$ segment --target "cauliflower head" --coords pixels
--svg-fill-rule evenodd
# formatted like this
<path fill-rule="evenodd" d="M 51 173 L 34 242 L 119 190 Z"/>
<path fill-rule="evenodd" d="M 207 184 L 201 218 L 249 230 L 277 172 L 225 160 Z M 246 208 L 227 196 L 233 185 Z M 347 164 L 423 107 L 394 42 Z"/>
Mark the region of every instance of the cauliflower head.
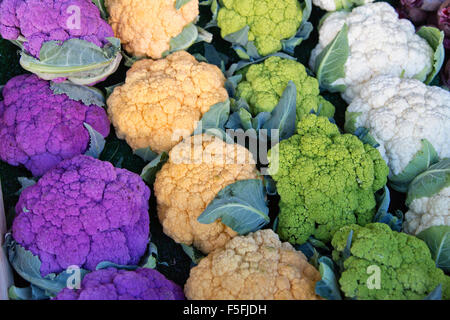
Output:
<path fill-rule="evenodd" d="M 122 265 L 137 264 L 146 250 L 149 237 L 149 214 L 148 214 L 150 191 L 139 176 L 124 169 L 115 168 L 108 162 L 101 161 L 88 156 L 81 155 L 61 162 L 54 168 L 46 173 L 36 184 L 25 189 L 21 194 L 16 207 L 17 215 L 13 221 L 12 235 L 17 243 L 39 258 L 41 262 L 40 272 L 42 276 L 52 273 L 59 273 L 65 270 L 68 266 L 75 265 L 87 270 L 94 270 L 99 262 L 107 261 Z"/>
<path fill-rule="evenodd" d="M 168 151 L 185 137 L 191 135 L 195 129 L 197 122 L 214 104 L 226 101 L 228 96 L 225 86 L 225 78 L 219 68 L 213 65 L 197 61 L 193 56 L 183 50 L 169 55 L 166 59 L 154 60 L 141 60 L 136 62 L 127 73 L 125 84 L 116 88 L 107 101 L 109 118 L 115 127 L 117 136 L 122 139 L 126 139 L 127 143 L 134 149 L 150 147 L 154 152 Z"/>
<path fill-rule="evenodd" d="M 374 2 L 374 0 L 312 0 L 312 1 L 314 5 L 319 7 L 323 10 L 328 11 L 335 11 L 343 9 L 347 9 L 360 5 L 365 5 L 363 4 Z"/>
<path fill-rule="evenodd" d="M 435 194 L 430 197 L 423 197 L 413 200 L 409 206 L 409 211 L 406 212 L 405 217 L 405 221 L 403 227 L 405 232 L 415 235 L 428 228 L 434 226 L 445 225 L 450 226 L 450 187 L 446 187 L 436 194 Z"/>
<path fill-rule="evenodd" d="M 390 177 L 400 175 L 421 148 L 423 139 L 428 140 L 434 148 L 440 159 L 450 157 L 450 149 L 447 144 L 450 139 L 450 93 L 438 87 L 428 86 L 417 80 L 411 79 L 403 79 L 387 75 L 376 77 L 366 83 L 357 98 L 348 106 L 346 114 L 346 130 L 352 132 L 359 127 L 368 128 L 371 135 L 380 145 L 378 149 L 390 168 Z"/>
<path fill-rule="evenodd" d="M 217 23 L 221 31 L 221 36 L 224 37 L 240 30 L 247 26 L 249 27 L 248 40 L 253 41 L 260 56 L 265 56 L 282 50 L 282 44 L 281 40 L 288 39 L 295 35 L 302 22 L 302 10 L 298 0 L 280 0 L 276 1 L 268 0 L 221 0 L 222 6 L 218 12 Z"/>
<path fill-rule="evenodd" d="M 108 43 L 107 37 L 114 37 L 113 29 L 101 18 L 99 9 L 89 0 L 4 0 L 0 2 L 0 34 L 2 38 L 10 40 L 15 40 L 21 37 L 25 37 L 27 41 L 23 43 L 24 49 L 35 58 L 39 58 L 40 50 L 44 42 L 51 41 L 64 41 L 75 38 L 87 41 L 101 47 Z M 79 28 L 72 27 L 73 17 L 78 11 Z"/>
<path fill-rule="evenodd" d="M 363 144 L 356 136 L 348 134 L 341 134 L 337 126 L 324 117 L 320 117 L 310 114 L 302 119 L 298 124 L 298 133 L 286 140 L 281 141 L 276 149 L 270 149 L 270 165 L 269 169 L 276 183 L 277 191 L 281 198 L 279 205 L 280 209 L 278 231 L 281 239 L 286 240 L 293 244 L 301 244 L 306 242 L 310 236 L 323 241 L 328 241 L 338 229 L 343 226 L 355 223 L 365 225 L 371 221 L 375 212 L 376 204 L 374 193 L 386 184 L 388 169 L 379 152 L 368 144 Z"/>
<path fill-rule="evenodd" d="M 158 216 L 165 233 L 177 242 L 195 246 L 203 252 L 208 253 L 216 248 L 221 247 L 233 237 L 237 235 L 235 231 L 225 225 L 219 220 L 209 224 L 202 224 L 196 220 L 216 196 L 218 192 L 227 186 L 239 180 L 257 179 L 259 175 L 252 155 L 246 148 L 237 144 L 228 144 L 214 136 L 203 134 L 187 138 L 172 149 L 169 154 L 169 159 L 158 173 L 154 185 L 154 190 L 157 201 Z"/>
<path fill-rule="evenodd" d="M 309 264 L 305 256 L 300 251 L 296 251 L 289 243 L 280 241 L 278 235 L 268 228 L 243 236 L 239 236 L 232 239 L 222 248 L 213 251 L 206 257 L 200 260 L 199 264 L 190 270 L 190 274 L 184 289 L 187 298 L 191 300 L 314 300 L 322 299 L 315 293 L 315 283 L 320 280 L 320 273 L 313 266 Z"/>
<path fill-rule="evenodd" d="M 114 268 L 108 268 L 91 272 L 83 278 L 80 289 L 73 290 L 73 289 L 64 288 L 53 300 L 184 300 L 184 296 L 182 288 L 173 282 L 167 279 L 160 273 L 156 270 L 148 268 L 139 268 L 133 271 L 125 270 L 118 270 Z"/>
<path fill-rule="evenodd" d="M 437 269 L 425 242 L 413 236 L 391 230 L 388 225 L 380 223 L 372 223 L 363 227 L 356 225 L 346 226 L 336 232 L 332 240 L 333 249 L 333 258 L 337 261 L 341 259 L 342 253 L 346 246 L 350 231 L 353 230 L 352 242 L 350 249 L 350 256 L 343 262 L 343 271 L 339 280 L 341 288 L 347 298 L 354 298 L 360 300 L 402 300 L 406 299 L 417 300 L 423 299 L 440 284 L 442 284 L 443 299 L 450 299 L 450 277 L 446 276 L 441 269 Z M 369 278 L 376 274 L 371 270 L 379 270 L 380 280 L 378 288 Z"/>
<path fill-rule="evenodd" d="M 237 91 L 237 96 L 246 100 L 250 107 L 252 114 L 255 115 L 261 112 L 271 112 L 278 103 L 289 81 L 293 81 L 297 89 L 297 120 L 301 119 L 304 115 L 308 114 L 313 108 L 316 112 L 321 104 L 321 114 L 332 118 L 334 114 L 334 106 L 319 95 L 320 93 L 318 82 L 315 78 L 308 76 L 305 67 L 300 63 L 293 60 L 273 56 L 261 63 L 251 65 L 243 74 L 243 80 L 238 84 Z"/>
<path fill-rule="evenodd" d="M 199 14 L 199 4 L 198 0 L 192 0 L 187 3 L 177 10 L 175 6 L 177 0 L 105 0 L 105 4 L 110 15 L 109 22 L 116 36 L 120 39 L 123 46 L 127 52 L 135 56 L 140 57 L 146 56 L 154 59 L 158 59 L 162 57 L 163 53 L 170 49 L 170 40 L 180 34 L 187 25 L 195 21 Z"/>
<path fill-rule="evenodd" d="M 427 41 L 415 33 L 415 29 L 412 23 L 405 19 L 399 19 L 395 9 L 385 2 L 376 2 L 357 7 L 350 12 L 346 11 L 337 11 L 327 16 L 322 23 L 319 32 L 319 44 L 311 51 L 310 66 L 314 69 L 316 58 L 336 36 L 345 24 L 348 26 L 348 35 L 349 55 L 344 66 L 345 79 L 338 79 L 339 84 L 347 86 L 342 96 L 349 103 L 361 92 L 361 84 L 378 75 L 386 75 L 401 76 L 405 78 L 416 78 L 421 81 L 425 80 L 428 74 L 432 72 L 433 57 L 434 53 Z"/>
<path fill-rule="evenodd" d="M 40 79 L 35 75 L 19 75 L 10 80 L 3 89 L 4 100 L 0 102 L 0 159 L 14 166 L 22 164 L 36 176 L 40 176 L 55 166 L 61 161 L 83 153 L 87 150 L 91 138 L 83 123 L 88 124 L 105 137 L 109 135 L 110 123 L 104 109 L 95 105 L 86 105 L 79 101 L 72 100 L 65 94 L 58 95 L 53 93 L 49 82 Z"/>

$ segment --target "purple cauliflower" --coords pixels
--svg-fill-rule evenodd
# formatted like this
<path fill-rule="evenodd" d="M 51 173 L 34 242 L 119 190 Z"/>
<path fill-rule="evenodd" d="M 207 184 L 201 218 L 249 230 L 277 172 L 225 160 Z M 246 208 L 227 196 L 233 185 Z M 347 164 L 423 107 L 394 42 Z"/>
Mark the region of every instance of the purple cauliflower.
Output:
<path fill-rule="evenodd" d="M 24 45 L 25 50 L 38 59 L 42 43 L 52 40 L 65 41 L 72 38 L 76 38 L 88 41 L 102 48 L 108 42 L 105 38 L 114 36 L 112 28 L 101 18 L 99 9 L 89 0 L 2 0 L 0 3 L 0 34 L 4 39 L 15 40 L 21 36 L 26 38 Z"/>
<path fill-rule="evenodd" d="M 55 166 L 61 161 L 83 153 L 88 149 L 90 138 L 88 130 L 84 126 L 85 122 L 105 137 L 109 135 L 110 123 L 104 108 L 94 105 L 85 106 L 82 102 L 72 100 L 66 94 L 57 95 L 53 93 L 49 82 L 40 79 L 35 75 L 22 75 L 13 78 L 7 83 L 3 90 L 4 101 L 0 101 L 0 159 L 12 165 L 18 165 L 22 164 L 36 176 L 40 176 Z"/>
<path fill-rule="evenodd" d="M 446 0 L 441 6 L 437 12 L 437 19 L 439 28 L 444 32 L 447 39 L 447 40 L 450 39 L 450 0 Z"/>
<path fill-rule="evenodd" d="M 64 288 L 53 300 L 184 300 L 184 295 L 181 287 L 166 278 L 160 273 L 154 269 L 142 268 L 136 269 L 135 271 L 119 270 L 112 268 L 98 270 L 87 274 L 82 281 L 80 289 L 75 290 Z"/>
<path fill-rule="evenodd" d="M 43 277 L 51 273 L 60 273 L 72 265 L 93 271 L 100 262 L 107 261 L 121 265 L 136 265 L 145 253 L 149 239 L 149 225 L 148 202 L 151 192 L 138 175 L 123 169 L 115 168 L 111 163 L 98 160 L 88 156 L 80 155 L 71 159 L 60 162 L 57 166 L 46 173 L 36 184 L 25 189 L 22 193 L 16 206 L 17 215 L 13 222 L 12 236 L 18 244 L 39 258 L 41 262 L 40 272 Z"/>

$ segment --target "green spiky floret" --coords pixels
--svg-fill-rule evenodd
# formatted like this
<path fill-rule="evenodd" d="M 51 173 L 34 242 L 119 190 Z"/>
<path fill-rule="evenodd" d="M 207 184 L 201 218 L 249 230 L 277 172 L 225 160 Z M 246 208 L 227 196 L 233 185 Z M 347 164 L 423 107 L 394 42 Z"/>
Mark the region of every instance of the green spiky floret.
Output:
<path fill-rule="evenodd" d="M 280 51 L 282 48 L 281 40 L 290 38 L 295 35 L 302 22 L 302 10 L 298 0 L 221 0 L 221 8 L 218 13 L 217 21 L 218 25 L 221 30 L 221 36 L 224 37 L 238 31 L 249 25 L 248 41 L 253 41 L 260 55 L 265 56 Z"/>
<path fill-rule="evenodd" d="M 280 142 L 277 162 L 273 149 L 270 153 L 271 164 L 269 168 L 275 181 L 280 198 L 280 209 L 278 231 L 281 238 L 294 244 L 301 244 L 306 242 L 310 236 L 323 241 L 330 241 L 333 233 L 343 226 L 356 223 L 364 225 L 372 221 L 376 207 L 375 192 L 383 187 L 386 183 L 389 169 L 378 151 L 371 146 L 363 144 L 356 136 L 349 134 L 341 134 L 337 126 L 329 122 L 327 118 L 309 114 L 298 123 L 296 135 Z"/>
<path fill-rule="evenodd" d="M 450 277 L 446 276 L 441 269 L 437 269 L 425 242 L 413 236 L 403 233 L 392 231 L 388 225 L 380 223 L 372 223 L 363 227 L 356 225 L 346 226 L 336 232 L 332 240 L 333 250 L 333 260 L 339 261 L 346 246 L 349 233 L 353 230 L 352 240 L 350 250 L 351 255 L 343 263 L 344 270 L 339 281 L 342 290 L 347 298 L 378 300 L 384 300 L 423 299 L 441 283 L 443 288 L 443 299 L 450 299 Z M 374 273 L 366 271 L 369 266 L 378 266 L 380 271 L 380 288 L 367 286 L 368 279 Z"/>
<path fill-rule="evenodd" d="M 311 110 L 318 111 L 320 105 L 320 115 L 333 118 L 335 109 L 332 104 L 319 95 L 320 93 L 318 82 L 315 78 L 308 76 L 305 67 L 300 63 L 293 60 L 273 56 L 261 63 L 252 65 L 243 71 L 243 80 L 238 84 L 237 91 L 237 96 L 246 100 L 250 107 L 250 111 L 254 115 L 264 111 L 268 112 L 272 111 L 277 104 L 287 86 L 289 81 L 293 81 L 297 90 L 297 98 L 296 102 L 297 110 L 297 120 L 299 120 L 305 115 L 311 112 Z"/>

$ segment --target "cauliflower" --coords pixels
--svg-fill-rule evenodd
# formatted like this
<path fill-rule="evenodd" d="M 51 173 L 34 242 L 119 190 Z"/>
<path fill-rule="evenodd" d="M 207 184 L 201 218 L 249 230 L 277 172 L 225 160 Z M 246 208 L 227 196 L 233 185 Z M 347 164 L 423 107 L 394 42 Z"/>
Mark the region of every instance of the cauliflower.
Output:
<path fill-rule="evenodd" d="M 184 296 L 182 288 L 166 278 L 156 270 L 147 268 L 139 268 L 133 271 L 123 270 L 119 270 L 112 268 L 108 268 L 91 272 L 83 278 L 80 289 L 75 290 L 64 288 L 53 300 L 184 300 Z"/>
<path fill-rule="evenodd" d="M 40 79 L 35 75 L 20 75 L 10 80 L 3 89 L 4 101 L 0 101 L 0 159 L 14 166 L 22 164 L 36 176 L 40 176 L 55 166 L 61 161 L 83 153 L 88 149 L 90 138 L 88 131 L 84 126 L 84 122 L 88 124 L 105 137 L 110 133 L 110 123 L 104 109 L 96 105 L 86 105 L 81 102 L 70 99 L 66 94 L 55 95 L 50 87 L 50 83 Z"/>
<path fill-rule="evenodd" d="M 376 202 L 374 193 L 386 184 L 388 169 L 379 152 L 368 144 L 363 144 L 356 136 L 348 134 L 340 134 L 338 127 L 330 122 L 327 118 L 309 114 L 298 123 L 297 128 L 298 133 L 286 140 L 281 141 L 277 148 L 270 150 L 270 164 L 269 171 L 276 183 L 277 191 L 281 198 L 278 231 L 281 239 L 286 240 L 294 244 L 304 244 L 310 236 L 323 241 L 330 240 L 335 231 L 343 226 L 354 223 L 365 225 L 372 220 L 376 207 Z"/>
<path fill-rule="evenodd" d="M 408 182 L 429 165 L 430 157 L 425 158 L 424 168 L 415 165 L 412 171 L 407 179 L 403 177 L 405 170 L 422 148 L 424 138 L 430 143 L 436 152 L 438 159 L 450 157 L 450 149 L 447 144 L 450 139 L 450 93 L 438 87 L 427 86 L 419 81 L 412 79 L 405 79 L 389 76 L 377 76 L 365 84 L 360 94 L 347 108 L 345 129 L 349 132 L 353 132 L 360 127 L 366 128 L 379 145 L 378 149 L 390 168 L 390 179 L 402 182 Z M 416 169 L 421 169 L 418 173 Z"/>
<path fill-rule="evenodd" d="M 130 264 L 137 264 L 146 250 L 149 237 L 149 217 L 148 212 L 150 191 L 139 176 L 126 170 L 115 168 L 108 162 L 104 162 L 84 155 L 60 162 L 54 169 L 47 172 L 36 184 L 25 189 L 21 194 L 16 207 L 16 215 L 12 227 L 12 236 L 18 244 L 39 258 L 41 262 L 40 272 L 43 277 L 51 273 L 59 273 L 74 264 L 86 270 L 94 270 L 99 263 L 105 261 L 123 265 Z"/>
<path fill-rule="evenodd" d="M 350 255 L 343 263 L 343 271 L 339 280 L 341 288 L 347 298 L 362 300 L 398 300 L 407 299 L 416 300 L 423 299 L 440 284 L 442 284 L 442 295 L 444 299 L 450 299 L 450 277 L 446 276 L 441 269 L 436 267 L 426 243 L 418 238 L 391 230 L 388 225 L 380 223 L 373 223 L 363 227 L 356 225 L 346 226 L 336 232 L 332 240 L 333 249 L 333 260 L 338 261 L 342 260 L 351 229 L 353 233 L 350 249 Z M 378 274 L 380 277 L 379 281 L 372 281 Z"/>
<path fill-rule="evenodd" d="M 169 51 L 171 39 L 179 35 L 185 27 L 197 19 L 199 12 L 199 5 L 198 0 L 191 0 L 177 10 L 175 6 L 177 0 L 105 0 L 105 4 L 110 15 L 109 22 L 114 30 L 114 34 L 120 39 L 126 51 L 134 56 L 141 57 L 147 56 L 156 59 L 161 58 L 166 51 Z"/>
<path fill-rule="evenodd" d="M 358 94 L 361 90 L 361 85 L 377 75 L 386 75 L 401 76 L 405 78 L 416 78 L 424 82 L 433 71 L 433 50 L 426 40 L 415 34 L 414 26 L 410 21 L 398 18 L 396 11 L 387 2 L 378 2 L 364 5 L 356 8 L 351 11 L 339 11 L 328 15 L 322 23 L 319 32 L 319 44 L 311 51 L 310 66 L 319 74 L 323 66 L 323 72 L 330 72 L 330 79 L 323 78 L 318 74 L 320 85 L 332 91 L 343 91 L 343 99 L 350 103 Z M 336 63 L 320 66 L 321 61 L 318 57 L 344 27 L 344 25 L 348 27 L 348 32 L 346 36 L 348 43 L 348 56 L 340 56 Z M 337 74 L 340 67 L 339 62 L 343 63 L 343 74 Z M 345 51 L 340 46 L 337 50 Z"/>
<path fill-rule="evenodd" d="M 323 10 L 330 11 L 335 11 L 343 9 L 347 9 L 360 5 L 365 5 L 363 4 L 374 2 L 374 0 L 313 0 L 314 5 L 319 7 Z"/>
<path fill-rule="evenodd" d="M 253 42 L 260 56 L 265 56 L 282 50 L 282 40 L 295 36 L 302 22 L 302 9 L 298 0 L 280 0 L 276 1 L 268 0 L 222 0 L 220 5 L 224 5 L 218 10 L 217 23 L 223 38 L 248 26 L 249 27 L 248 40 Z"/>
<path fill-rule="evenodd" d="M 243 236 L 236 237 L 229 241 L 223 248 L 217 249 L 201 260 L 197 266 L 191 269 L 190 274 L 184 289 L 187 298 L 193 300 L 286 300 L 290 299 L 303 300 L 317 300 L 322 299 L 315 294 L 315 283 L 320 280 L 320 274 L 313 266 L 309 264 L 305 256 L 300 251 L 296 251 L 289 243 L 282 243 L 274 232 L 268 228 Z"/>
<path fill-rule="evenodd" d="M 168 151 L 185 137 L 191 135 L 195 129 L 196 123 L 214 104 L 226 101 L 228 96 L 225 86 L 225 77 L 217 66 L 197 62 L 193 56 L 185 51 L 176 52 L 161 60 L 141 60 L 136 62 L 128 72 L 125 84 L 115 88 L 108 100 L 108 113 L 115 128 L 118 137 L 125 140 L 133 149 L 150 148 L 156 152 Z"/>
<path fill-rule="evenodd" d="M 218 192 L 227 186 L 239 180 L 258 179 L 258 174 L 252 154 L 244 147 L 236 144 L 228 144 L 214 136 L 204 134 L 190 137 L 175 146 L 170 152 L 168 161 L 157 174 L 154 186 L 154 190 L 157 201 L 158 216 L 165 233 L 179 243 L 192 244 L 203 252 L 207 253 L 225 244 L 231 238 L 237 235 L 235 231 L 218 221 L 208 224 L 202 224 L 196 220 L 216 196 Z"/>
<path fill-rule="evenodd" d="M 48 80 L 59 80 L 67 78 L 78 84 L 93 84 L 104 79 L 118 68 L 121 60 L 120 49 L 120 42 L 113 40 L 114 33 L 108 23 L 101 18 L 99 9 L 89 0 L 2 0 L 0 4 L 0 35 L 5 39 L 11 40 L 23 49 L 22 56 L 20 62 L 23 68 L 38 75 L 42 78 Z"/>
<path fill-rule="evenodd" d="M 317 111 L 321 104 L 321 114 L 332 118 L 334 114 L 334 106 L 319 95 L 320 93 L 318 83 L 316 79 L 307 75 L 305 67 L 300 63 L 295 61 L 274 56 L 267 59 L 263 63 L 251 65 L 243 74 L 243 80 L 237 85 L 237 97 L 245 99 L 249 104 L 252 114 L 256 115 L 261 112 L 271 112 L 278 103 L 289 81 L 293 81 L 297 89 L 297 97 L 296 101 L 297 107 L 297 118 L 298 120 L 312 110 Z"/>
<path fill-rule="evenodd" d="M 445 225 L 450 226 L 450 187 L 448 187 L 443 189 L 438 193 L 430 197 L 424 197 L 413 200 L 409 207 L 409 211 L 406 212 L 404 225 L 403 227 L 405 232 L 415 235 L 432 226 Z"/>
<path fill-rule="evenodd" d="M 409 185 L 406 203 L 410 210 L 405 214 L 405 222 L 403 226 L 405 232 L 415 235 L 428 228 L 434 226 L 439 226 L 443 225 L 450 226 L 450 159 L 447 158 L 433 165 L 426 171 L 417 176 Z"/>

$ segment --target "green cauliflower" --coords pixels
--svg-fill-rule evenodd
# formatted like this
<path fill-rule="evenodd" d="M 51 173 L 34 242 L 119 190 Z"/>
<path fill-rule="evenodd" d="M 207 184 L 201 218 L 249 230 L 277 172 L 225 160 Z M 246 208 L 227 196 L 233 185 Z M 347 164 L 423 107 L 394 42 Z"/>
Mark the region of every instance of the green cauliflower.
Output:
<path fill-rule="evenodd" d="M 399 300 L 410 299 L 415 300 L 424 298 L 440 284 L 442 284 L 443 299 L 450 299 L 450 277 L 446 276 L 441 269 L 438 269 L 425 242 L 413 236 L 403 233 L 392 231 L 388 225 L 380 223 L 372 223 L 363 227 L 356 225 L 346 226 L 336 232 L 332 240 L 333 249 L 333 259 L 339 263 L 343 258 L 350 231 L 353 230 L 353 234 L 350 249 L 350 255 L 343 263 L 343 270 L 339 282 L 341 289 L 347 298 L 378 300 Z M 375 278 L 379 274 L 378 286 Z"/>
<path fill-rule="evenodd" d="M 296 61 L 275 56 L 272 56 L 261 63 L 251 65 L 243 71 L 243 80 L 238 84 L 236 93 L 238 98 L 244 98 L 250 106 L 250 111 L 254 116 L 261 112 L 271 112 L 277 104 L 287 86 L 289 81 L 293 81 L 297 89 L 297 119 L 299 120 L 312 110 L 316 111 L 320 108 L 320 115 L 328 117 L 333 117 L 335 109 L 332 104 L 319 95 L 320 93 L 318 82 L 315 78 L 308 76 L 305 67 L 300 63 Z"/>
<path fill-rule="evenodd" d="M 298 0 L 220 0 L 222 6 L 218 12 L 217 23 L 221 31 L 221 35 L 223 38 L 230 34 L 249 26 L 248 40 L 253 41 L 258 52 L 262 57 L 279 51 L 283 48 L 281 40 L 288 39 L 295 35 L 302 22 L 302 10 Z"/>
<path fill-rule="evenodd" d="M 271 149 L 269 154 L 270 162 L 269 171 L 276 182 L 277 191 L 281 198 L 279 204 L 280 210 L 278 228 L 278 233 L 282 239 L 293 244 L 304 244 L 310 236 L 323 241 L 328 242 L 336 231 L 345 225 L 356 224 L 364 225 L 372 221 L 376 208 L 376 201 L 374 193 L 385 185 L 387 181 L 388 169 L 378 150 L 367 144 L 363 144 L 356 136 L 349 134 L 341 134 L 337 126 L 329 122 L 327 118 L 309 114 L 300 121 L 297 126 L 297 134 L 279 143 L 278 148 Z"/>

